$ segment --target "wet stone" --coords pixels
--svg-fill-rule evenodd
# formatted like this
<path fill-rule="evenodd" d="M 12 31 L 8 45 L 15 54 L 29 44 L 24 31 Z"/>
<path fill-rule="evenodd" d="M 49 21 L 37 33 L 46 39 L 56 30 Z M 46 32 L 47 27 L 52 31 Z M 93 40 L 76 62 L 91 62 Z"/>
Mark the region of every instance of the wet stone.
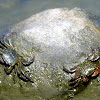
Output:
<path fill-rule="evenodd" d="M 8 65 L 11 64 L 13 69 L 12 68 L 12 73 L 8 71 L 10 67 L 5 67 L 5 65 L 0 64 L 0 92 L 2 96 L 0 99 L 4 99 L 8 98 L 14 100 L 14 98 L 18 96 L 18 95 L 22 95 L 23 96 L 17 99 L 19 100 L 23 100 L 21 99 L 28 100 L 34 98 L 34 100 L 65 100 L 69 98 L 69 96 L 72 97 L 76 94 L 75 98 L 79 97 L 80 98 L 88 95 L 83 95 L 86 90 L 85 94 L 87 93 L 94 93 L 97 97 L 98 99 L 100 90 L 99 81 L 99 76 L 96 80 L 91 80 L 88 85 L 85 86 L 79 82 L 80 83 L 78 89 L 74 89 L 73 90 L 71 86 L 69 86 L 69 82 L 75 75 L 75 73 L 71 74 L 65 73 L 63 70 L 63 66 L 65 66 L 65 68 L 69 70 L 78 68 L 80 71 L 81 75 L 86 75 L 90 76 L 92 72 L 91 70 L 95 69 L 96 66 L 100 66 L 100 61 L 94 62 L 88 61 L 87 58 L 93 54 L 92 49 L 93 48 L 97 49 L 100 45 L 100 18 L 82 9 L 78 8 L 69 9 L 67 8 L 54 8 L 56 9 L 51 9 L 44 11 L 32 16 L 29 18 L 11 27 L 8 32 L 5 36 L 1 38 L 2 43 L 4 43 L 4 45 L 0 44 L 4 47 L 1 51 L 1 52 L 5 53 L 9 58 L 10 59 L 4 59 L 6 62 L 9 60 L 13 61 L 10 63 L 8 62 Z M 13 49 L 18 57 L 13 56 L 12 52 Z M 3 52 L 8 50 L 12 51 L 9 53 L 7 52 Z M 6 75 L 7 71 L 10 75 Z M 90 95 L 88 96 L 92 98 L 92 95 L 88 94 Z M 97 88 L 99 92 L 96 93 Z M 4 73 L 4 67 L 6 71 Z M 29 82 L 23 82 L 24 80 Z M 91 91 L 89 92 L 88 91 L 91 89 Z M 99 54 L 98 52 L 95 54 Z M 12 59 L 13 57 L 16 59 Z M 24 76 L 22 72 L 24 72 Z M 83 91 L 83 93 L 81 92 L 79 91 Z M 29 78 L 25 77 L 28 76 Z M 92 82 L 93 84 L 90 83 Z"/>

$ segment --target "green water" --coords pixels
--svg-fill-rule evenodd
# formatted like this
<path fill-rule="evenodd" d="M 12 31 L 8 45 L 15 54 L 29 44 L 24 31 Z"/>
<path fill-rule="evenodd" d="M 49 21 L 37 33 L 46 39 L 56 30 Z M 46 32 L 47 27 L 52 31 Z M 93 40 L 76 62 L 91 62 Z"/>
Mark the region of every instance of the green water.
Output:
<path fill-rule="evenodd" d="M 13 25 L 39 12 L 43 11 L 47 9 L 53 8 L 66 7 L 70 8 L 79 7 L 85 9 L 94 14 L 100 16 L 100 12 L 99 14 L 100 8 L 100 0 L 0 0 L 0 33 L 4 32 L 6 30 Z M 37 91 L 33 91 L 35 90 L 28 87 L 29 88 L 21 88 L 19 85 L 18 87 L 10 84 L 4 85 L 0 84 L 0 100 L 44 100 L 40 98 L 42 97 L 37 97 L 33 96 L 36 95 Z M 92 85 L 90 85 L 84 89 L 85 90 L 74 96 L 73 100 L 100 100 L 100 76 L 98 79 L 94 80 L 92 80 L 94 81 L 89 83 Z M 50 100 L 65 100 L 62 98 L 63 97 L 59 95 L 58 98 L 56 97 L 51 98 Z M 41 94 L 43 98 L 43 96 L 44 94 L 40 92 L 40 96 Z M 62 96 L 67 100 L 66 99 L 66 95 Z M 0 68 L 0 70 L 3 70 L 3 68 Z M 5 73 L 0 73 L 0 75 L 3 74 Z M 50 92 L 48 91 L 47 91 L 48 93 Z"/>

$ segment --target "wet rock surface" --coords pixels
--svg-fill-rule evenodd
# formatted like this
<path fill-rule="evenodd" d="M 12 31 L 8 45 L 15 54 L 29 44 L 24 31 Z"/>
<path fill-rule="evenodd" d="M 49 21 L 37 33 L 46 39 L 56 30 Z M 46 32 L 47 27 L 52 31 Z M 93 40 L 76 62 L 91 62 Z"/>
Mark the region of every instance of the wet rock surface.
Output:
<path fill-rule="evenodd" d="M 78 64 L 82 74 L 86 74 L 85 71 L 90 68 L 95 68 L 96 64 L 91 64 L 93 63 L 89 62 L 84 63 L 88 56 L 92 54 L 91 48 L 96 48 L 100 47 L 100 19 L 94 15 L 82 9 L 78 8 L 70 9 L 72 10 L 65 8 L 59 8 L 55 9 L 50 9 L 32 16 L 32 17 L 15 25 L 9 30 L 7 35 L 3 37 L 2 38 L 7 45 L 11 48 L 15 50 L 23 59 L 22 61 L 26 63 L 30 61 L 34 56 L 35 58 L 34 62 L 31 65 L 26 67 L 22 67 L 23 71 L 25 72 L 27 76 L 34 80 L 34 84 L 29 82 L 27 83 L 20 80 L 18 78 L 15 74 L 14 76 L 14 70 L 8 77 L 3 70 L 4 66 L 0 65 L 0 86 L 1 100 L 7 98 L 11 99 L 20 95 L 20 98 L 22 94 L 22 98 L 17 99 L 19 100 L 23 98 L 25 99 L 23 100 L 35 98 L 32 100 L 64 100 L 68 99 L 69 95 L 73 96 L 74 92 L 75 91 L 69 92 L 70 86 L 69 87 L 68 82 L 73 76 L 74 75 L 64 73 L 63 70 L 63 66 L 64 66 L 68 69 L 74 68 Z M 98 80 L 92 80 L 87 87 L 80 87 L 78 91 L 83 90 L 85 91 L 80 92 L 75 96 L 75 100 L 77 100 L 77 97 L 82 99 L 85 95 L 87 98 L 87 100 L 89 100 L 86 93 L 93 93 L 98 98 L 95 100 L 99 100 L 99 92 L 96 92 L 97 90 L 100 91 L 100 81 L 98 76 Z M 88 96 L 92 98 L 93 94 Z M 15 66 L 18 67 L 20 66 Z"/>

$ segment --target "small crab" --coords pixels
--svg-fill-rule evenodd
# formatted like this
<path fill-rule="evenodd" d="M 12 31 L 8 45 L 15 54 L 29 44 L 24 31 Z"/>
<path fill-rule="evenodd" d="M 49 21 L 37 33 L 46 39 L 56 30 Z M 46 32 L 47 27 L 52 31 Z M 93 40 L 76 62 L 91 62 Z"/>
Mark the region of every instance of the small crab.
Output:
<path fill-rule="evenodd" d="M 95 66 L 95 68 L 91 70 L 88 71 L 88 74 L 84 75 L 82 75 L 82 73 L 80 71 L 79 66 L 76 66 L 75 69 L 73 69 L 69 70 L 64 67 L 66 66 L 63 66 L 63 71 L 69 74 L 71 74 L 75 73 L 75 77 L 73 78 L 69 81 L 69 85 L 75 88 L 76 87 L 78 86 L 80 81 L 84 82 L 83 83 L 83 84 L 87 84 L 90 80 L 97 77 L 100 73 L 100 66 Z M 92 55 L 89 56 L 86 60 L 86 62 L 89 61 L 93 63 L 97 63 L 97 65 L 100 65 L 100 61 L 99 63 L 100 57 L 100 47 L 99 47 L 95 49 L 92 49 Z"/>
<path fill-rule="evenodd" d="M 5 42 L 4 41 L 2 38 L 0 41 L 0 64 L 5 65 L 4 70 L 7 75 L 11 74 L 13 69 L 14 71 L 15 69 L 15 73 L 17 73 L 17 75 L 19 78 L 20 79 L 25 82 L 29 82 L 28 81 L 33 83 L 34 81 L 29 78 L 29 77 L 25 75 L 22 69 L 22 66 L 28 66 L 34 62 L 34 57 L 33 60 L 32 58 L 30 62 L 26 63 L 25 64 L 24 59 L 22 62 L 22 57 L 16 53 L 17 52 L 13 49 Z"/>

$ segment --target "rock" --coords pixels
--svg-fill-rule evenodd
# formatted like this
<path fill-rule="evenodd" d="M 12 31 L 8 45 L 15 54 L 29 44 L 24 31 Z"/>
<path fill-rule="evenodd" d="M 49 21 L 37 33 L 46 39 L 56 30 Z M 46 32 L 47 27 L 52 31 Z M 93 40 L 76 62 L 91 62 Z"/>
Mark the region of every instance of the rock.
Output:
<path fill-rule="evenodd" d="M 67 98 L 70 94 L 68 82 L 71 78 L 73 75 L 69 74 L 65 74 L 63 71 L 63 66 L 64 66 L 68 69 L 69 69 L 73 68 L 80 64 L 80 69 L 82 74 L 86 74 L 87 69 L 94 68 L 95 68 L 95 64 L 85 62 L 88 56 L 89 56 L 93 53 L 92 52 L 91 48 L 96 48 L 100 47 L 100 18 L 82 9 L 78 8 L 71 9 L 63 8 L 55 8 L 57 9 L 52 9 L 41 12 L 13 26 L 4 37 L 1 38 L 5 44 L 9 46 L 9 48 L 15 50 L 17 54 L 21 56 L 24 59 L 21 61 L 29 62 L 34 56 L 35 58 L 34 63 L 29 66 L 22 68 L 26 73 L 29 76 L 33 79 L 34 79 L 34 83 L 25 83 L 17 79 L 15 75 L 16 84 L 13 84 L 13 77 L 14 73 L 10 73 L 12 74 L 10 76 L 6 76 L 4 72 L 1 71 L 1 82 L 2 88 L 7 85 L 10 85 L 11 88 L 14 88 L 14 86 L 20 88 L 20 93 L 21 91 L 23 95 L 27 92 L 26 96 L 29 93 L 33 99 L 37 100 L 42 100 L 46 99 L 59 100 L 63 100 Z M 2 89 L 1 94 L 3 93 L 4 89 Z M 81 66 L 82 63 L 84 63 L 84 66 Z M 18 67 L 20 66 L 15 66 Z M 74 92 L 73 90 L 72 93 Z"/>

